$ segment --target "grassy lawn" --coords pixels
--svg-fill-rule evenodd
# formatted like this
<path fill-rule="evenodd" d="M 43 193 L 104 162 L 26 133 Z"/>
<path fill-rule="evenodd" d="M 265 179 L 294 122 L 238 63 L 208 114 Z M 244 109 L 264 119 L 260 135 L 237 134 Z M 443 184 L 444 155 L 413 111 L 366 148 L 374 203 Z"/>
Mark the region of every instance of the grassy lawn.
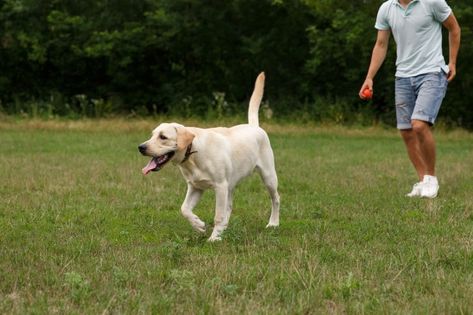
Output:
<path fill-rule="evenodd" d="M 462 131 L 435 133 L 438 144 L 438 172 L 441 188 L 438 199 L 432 200 L 405 198 L 416 178 L 396 130 L 307 127 L 267 125 L 275 154 L 281 194 L 281 226 L 277 229 L 264 229 L 270 214 L 270 199 L 256 174 L 242 182 L 235 192 L 234 211 L 222 242 L 208 244 L 209 228 L 206 235 L 198 235 L 178 211 L 185 195 L 186 185 L 177 168 L 171 165 L 144 178 L 140 169 L 149 161 L 138 153 L 136 146 L 148 137 L 155 122 L 113 120 L 67 122 L 9 121 L 0 122 L 0 314 L 105 314 L 109 313 L 144 314 L 313 314 L 328 313 L 473 314 L 473 135 Z M 213 221 L 214 193 L 208 190 L 195 212 L 209 225 Z M 203 125 L 195 122 L 183 122 L 189 125 Z"/>

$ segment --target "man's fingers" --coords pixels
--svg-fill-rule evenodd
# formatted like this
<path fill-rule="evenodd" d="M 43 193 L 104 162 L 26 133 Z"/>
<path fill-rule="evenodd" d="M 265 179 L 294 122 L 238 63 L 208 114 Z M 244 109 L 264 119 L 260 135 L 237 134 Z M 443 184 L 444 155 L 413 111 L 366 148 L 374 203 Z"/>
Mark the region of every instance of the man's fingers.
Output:
<path fill-rule="evenodd" d="M 453 71 L 451 71 L 448 73 L 447 80 L 448 82 L 452 81 L 456 75 L 457 74 Z"/>

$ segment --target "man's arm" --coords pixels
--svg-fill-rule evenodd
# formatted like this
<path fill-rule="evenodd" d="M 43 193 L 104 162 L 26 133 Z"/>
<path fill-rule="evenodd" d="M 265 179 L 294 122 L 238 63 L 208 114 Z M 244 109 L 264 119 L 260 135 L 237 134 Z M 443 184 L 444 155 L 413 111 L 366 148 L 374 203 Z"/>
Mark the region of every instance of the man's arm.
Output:
<path fill-rule="evenodd" d="M 368 88 L 368 89 L 373 90 L 373 80 L 375 76 L 385 59 L 387 52 L 391 30 L 379 30 L 377 35 L 377 39 L 372 52 L 372 55 L 370 64 L 366 78 L 359 92 L 360 98 L 365 99 L 365 98 L 362 94 L 363 91 Z"/>
<path fill-rule="evenodd" d="M 461 29 L 456 18 L 452 12 L 446 20 L 442 23 L 449 33 L 449 61 L 448 66 L 450 71 L 449 71 L 447 79 L 449 82 L 453 80 L 456 75 L 456 64 L 459 48 L 460 47 Z"/>

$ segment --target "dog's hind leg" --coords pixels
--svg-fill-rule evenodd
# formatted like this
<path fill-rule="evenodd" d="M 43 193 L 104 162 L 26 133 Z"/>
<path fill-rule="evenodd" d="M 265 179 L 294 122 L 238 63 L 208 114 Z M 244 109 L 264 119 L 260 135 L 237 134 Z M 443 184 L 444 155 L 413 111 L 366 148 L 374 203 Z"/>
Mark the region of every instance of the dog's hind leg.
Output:
<path fill-rule="evenodd" d="M 271 151 L 266 151 L 256 169 L 260 175 L 270 195 L 272 203 L 272 209 L 270 218 L 268 223 L 266 227 L 275 227 L 279 226 L 280 197 L 278 191 L 278 180 L 275 168 L 273 155 Z"/>
<path fill-rule="evenodd" d="M 181 207 L 181 212 L 183 216 L 187 219 L 195 230 L 204 234 L 205 230 L 205 222 L 201 221 L 199 217 L 193 213 L 193 210 L 202 197 L 203 191 L 195 188 L 189 183 L 185 199 Z"/>
<path fill-rule="evenodd" d="M 275 227 L 279 226 L 279 216 L 280 202 L 280 198 L 279 194 L 277 190 L 278 183 L 276 174 L 272 175 L 270 175 L 262 178 L 270 195 L 272 203 L 272 208 L 271 215 L 269 221 L 269 222 L 266 227 Z"/>

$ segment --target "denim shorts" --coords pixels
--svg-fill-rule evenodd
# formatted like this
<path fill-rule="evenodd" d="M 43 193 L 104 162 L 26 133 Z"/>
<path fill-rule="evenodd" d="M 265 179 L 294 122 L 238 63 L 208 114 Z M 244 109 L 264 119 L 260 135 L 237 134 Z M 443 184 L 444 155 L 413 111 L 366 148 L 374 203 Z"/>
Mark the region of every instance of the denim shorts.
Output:
<path fill-rule="evenodd" d="M 443 99 L 446 93 L 448 83 L 446 72 L 440 71 L 441 72 L 429 73 L 411 77 L 396 77 L 395 84 L 395 101 L 396 107 L 397 129 L 412 129 L 411 120 L 419 120 L 427 122 L 432 126 L 435 121 Z"/>

